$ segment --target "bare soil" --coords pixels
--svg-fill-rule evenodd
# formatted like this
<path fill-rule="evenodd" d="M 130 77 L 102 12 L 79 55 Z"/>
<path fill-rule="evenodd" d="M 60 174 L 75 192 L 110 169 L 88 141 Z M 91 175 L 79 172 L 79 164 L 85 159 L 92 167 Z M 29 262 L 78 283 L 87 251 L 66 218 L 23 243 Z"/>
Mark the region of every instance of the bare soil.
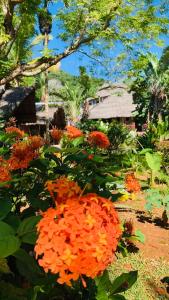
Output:
<path fill-rule="evenodd" d="M 121 221 L 127 220 L 131 220 L 133 222 L 134 230 L 138 229 L 142 231 L 145 236 L 145 242 L 144 244 L 136 242 L 136 245 L 145 258 L 149 258 L 153 259 L 160 258 L 160 257 L 169 262 L 169 224 L 164 226 L 161 220 L 162 212 L 164 212 L 160 209 L 154 209 L 151 217 L 145 209 L 145 201 L 142 197 L 138 200 L 129 200 L 125 202 L 120 202 L 116 203 L 115 207 L 119 214 Z"/>

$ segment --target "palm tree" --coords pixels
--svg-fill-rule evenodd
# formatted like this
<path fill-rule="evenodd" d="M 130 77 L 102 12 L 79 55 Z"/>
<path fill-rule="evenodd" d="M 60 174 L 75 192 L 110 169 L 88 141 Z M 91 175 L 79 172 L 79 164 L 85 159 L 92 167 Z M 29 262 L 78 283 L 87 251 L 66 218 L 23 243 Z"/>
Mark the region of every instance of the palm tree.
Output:
<path fill-rule="evenodd" d="M 131 91 L 133 91 L 133 98 L 136 105 L 137 103 L 136 113 L 136 117 L 139 123 L 150 122 L 155 122 L 162 121 L 167 113 L 169 103 L 169 51 L 164 50 L 162 57 L 159 59 L 154 55 L 149 53 L 146 55 L 140 55 L 140 61 L 138 58 L 139 66 L 141 63 L 142 68 L 134 69 L 135 74 L 135 79 L 131 85 Z"/>
<path fill-rule="evenodd" d="M 73 86 L 71 82 L 67 82 L 63 85 L 65 86 L 59 91 L 55 91 L 54 94 L 58 97 L 63 100 L 63 104 L 66 114 L 71 121 L 75 123 L 76 121 L 77 123 L 78 118 L 81 114 L 83 104 L 86 99 L 86 94 L 85 96 L 84 89 L 78 84 L 74 84 Z"/>
<path fill-rule="evenodd" d="M 148 67 L 146 71 L 145 71 L 148 88 L 151 95 L 151 98 L 149 104 L 149 118 L 150 120 L 154 120 L 159 119 L 157 120 L 162 121 L 163 115 L 163 110 L 165 105 L 167 101 L 169 89 L 169 69 L 164 70 L 164 68 L 161 63 L 161 61 L 157 59 L 158 58 L 153 55 L 148 54 Z"/>

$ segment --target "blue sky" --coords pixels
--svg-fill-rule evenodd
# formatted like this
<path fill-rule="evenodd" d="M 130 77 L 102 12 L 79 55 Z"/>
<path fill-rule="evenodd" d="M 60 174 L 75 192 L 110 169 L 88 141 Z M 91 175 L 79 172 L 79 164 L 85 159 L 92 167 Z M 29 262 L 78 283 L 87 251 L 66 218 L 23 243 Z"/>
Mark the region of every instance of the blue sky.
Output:
<path fill-rule="evenodd" d="M 73 54 L 61 61 L 61 69 L 65 71 L 74 75 L 78 75 L 79 73 L 79 66 L 84 66 L 88 68 L 89 71 L 90 67 L 91 66 L 92 66 L 94 70 L 95 76 L 100 77 L 104 77 L 105 79 L 104 70 L 100 64 L 95 62 L 95 61 L 91 62 L 91 60 L 87 57 L 83 55 L 76 53 L 74 54 Z M 57 41 L 54 37 L 52 41 L 51 40 L 49 46 L 51 49 L 57 47 L 61 52 L 61 49 L 64 49 L 64 43 L 60 41 L 57 38 Z M 159 58 L 161 54 L 163 49 L 163 48 L 154 45 L 150 47 L 150 51 L 157 55 Z M 117 43 L 116 47 L 109 51 L 108 56 L 111 52 L 112 58 L 119 52 L 120 52 L 121 45 Z M 58 2 L 57 4 L 50 5 L 49 8 L 50 12 L 53 14 L 57 11 L 58 8 L 60 8 L 60 3 L 62 2 Z M 57 33 L 58 29 L 56 26 L 56 22 L 54 22 L 52 30 L 52 36 L 55 37 Z M 34 47 L 34 56 L 39 56 L 40 48 L 41 47 L 38 46 Z M 169 38 L 163 36 L 161 37 L 164 41 L 165 46 L 169 46 Z M 162 0 L 154 0 L 154 4 L 158 5 Z M 164 1 L 166 2 L 169 1 L 169 0 Z"/>

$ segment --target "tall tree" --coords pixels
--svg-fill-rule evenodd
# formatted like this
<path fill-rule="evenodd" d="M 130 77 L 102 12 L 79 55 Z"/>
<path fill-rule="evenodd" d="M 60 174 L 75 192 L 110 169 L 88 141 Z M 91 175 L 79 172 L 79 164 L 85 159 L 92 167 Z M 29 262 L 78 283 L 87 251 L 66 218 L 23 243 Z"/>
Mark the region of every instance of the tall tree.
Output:
<path fill-rule="evenodd" d="M 139 118 L 143 118 L 144 121 L 154 121 L 154 122 L 162 120 L 164 116 L 168 114 L 169 104 L 169 60 L 167 60 L 167 53 L 166 49 L 165 49 L 160 59 L 150 53 L 144 56 L 140 56 L 140 60 L 143 64 L 141 70 L 137 72 L 137 76 L 131 85 L 131 89 L 134 93 L 134 99 L 137 106 L 137 114 Z"/>
<path fill-rule="evenodd" d="M 52 18 L 50 13 L 48 9 L 49 0 L 44 0 L 43 7 L 40 9 L 38 17 L 39 21 L 39 28 L 43 38 L 44 38 L 44 50 L 45 52 L 47 48 L 48 50 L 49 34 L 51 33 L 52 27 Z M 48 70 L 46 69 L 44 73 L 45 84 L 44 87 L 44 96 L 45 108 L 46 126 L 46 138 L 49 142 L 50 139 L 49 134 L 49 106 L 48 102 L 49 98 L 48 91 Z"/>
<path fill-rule="evenodd" d="M 158 38 L 159 33 L 165 33 L 168 25 L 168 20 L 161 14 L 165 11 L 156 5 L 153 5 L 154 1 L 148 0 L 94 0 L 90 1 L 82 0 L 74 0 L 52 1 L 56 3 L 53 8 L 53 13 L 52 17 L 55 21 L 55 45 L 53 50 L 43 51 L 41 56 L 32 60 L 25 58 L 18 61 L 10 61 L 10 54 L 16 42 L 17 38 L 21 36 L 21 31 L 24 31 L 24 39 L 29 42 L 29 47 L 31 44 L 31 39 L 34 34 L 37 27 L 37 18 L 38 8 L 41 8 L 44 2 L 41 0 L 0 0 L 0 23 L 1 27 L 0 50 L 1 71 L 0 76 L 0 85 L 4 84 L 20 76 L 33 76 L 42 72 L 54 65 L 66 57 L 77 51 L 85 55 L 89 56 L 93 54 L 103 54 L 104 50 L 110 49 L 115 44 L 120 42 L 124 52 L 124 48 L 131 52 L 138 47 L 140 43 L 144 46 L 143 42 L 148 38 L 150 42 L 154 38 Z M 58 49 L 61 40 L 63 47 Z"/>
<path fill-rule="evenodd" d="M 21 66 L 21 64 L 27 64 L 27 62 L 32 60 L 32 53 L 30 45 L 30 38 L 36 34 L 35 28 L 37 20 L 36 16 L 39 5 L 41 0 L 23 1 L 25 0 L 0 0 L 0 78 L 6 77 L 17 67 Z M 12 78 L 18 77 L 17 75 Z"/>
<path fill-rule="evenodd" d="M 84 98 L 84 89 L 78 84 L 77 84 L 73 86 L 69 84 L 71 83 L 67 83 L 64 87 L 60 92 L 60 96 L 62 100 L 63 99 L 65 110 L 67 115 L 70 119 L 71 121 L 76 122 L 78 121 L 78 117 L 80 117 L 82 105 L 85 99 Z"/>

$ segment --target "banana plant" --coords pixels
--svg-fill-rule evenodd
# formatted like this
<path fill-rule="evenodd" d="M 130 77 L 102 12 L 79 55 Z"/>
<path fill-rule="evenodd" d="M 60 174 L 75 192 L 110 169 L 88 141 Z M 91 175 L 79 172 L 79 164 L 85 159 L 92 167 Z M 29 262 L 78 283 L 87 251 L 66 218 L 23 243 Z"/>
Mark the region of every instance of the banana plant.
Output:
<path fill-rule="evenodd" d="M 162 156 L 158 153 L 151 153 L 147 152 L 145 155 L 146 161 L 151 173 L 150 184 L 150 185 L 152 188 L 155 184 L 155 178 L 160 170 L 161 169 L 162 161 Z"/>

